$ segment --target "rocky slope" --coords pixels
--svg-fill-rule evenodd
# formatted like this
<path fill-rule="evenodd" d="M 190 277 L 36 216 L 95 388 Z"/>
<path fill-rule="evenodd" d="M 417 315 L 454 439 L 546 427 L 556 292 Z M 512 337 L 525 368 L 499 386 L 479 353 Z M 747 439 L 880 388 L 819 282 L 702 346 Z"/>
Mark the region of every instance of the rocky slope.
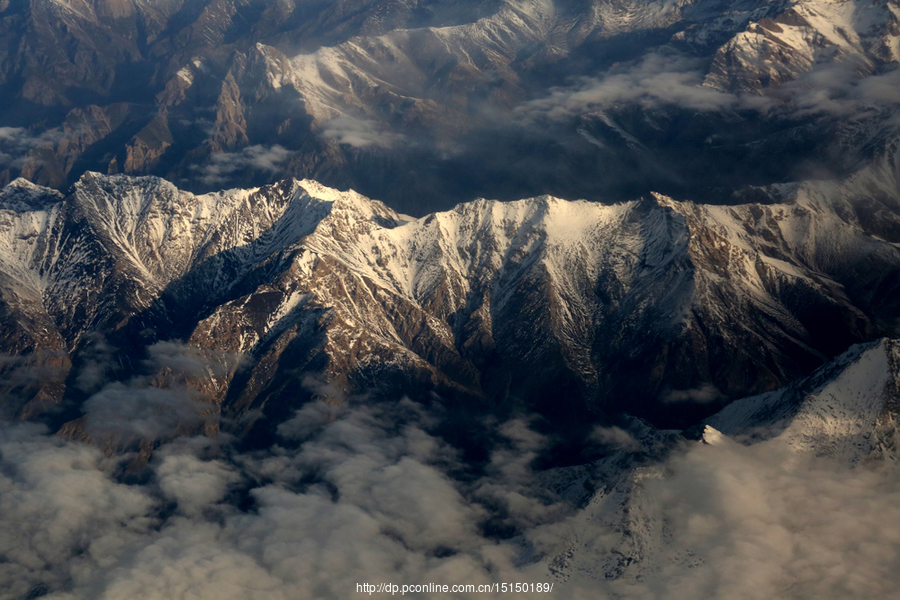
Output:
<path fill-rule="evenodd" d="M 2 190 L 2 298 L 5 364 L 6 413 L 27 416 L 45 412 L 57 401 L 71 408 L 95 390 L 85 383 L 101 349 L 117 358 L 106 361 L 107 376 L 121 381 L 160 367 L 151 360 L 160 343 L 176 342 L 203 360 L 203 368 L 178 375 L 215 411 L 234 418 L 265 414 L 275 423 L 311 394 L 403 393 L 422 398 L 433 392 L 466 406 L 501 412 L 526 408 L 577 431 L 599 415 L 623 412 L 650 417 L 658 424 L 686 424 L 738 397 L 775 388 L 809 372 L 851 344 L 894 332 L 898 311 L 896 289 L 900 252 L 889 236 L 897 231 L 895 214 L 888 207 L 860 209 L 853 184 L 788 186 L 781 204 L 710 207 L 656 195 L 611 206 L 541 197 L 508 203 L 480 200 L 414 221 L 354 192 L 339 192 L 312 181 L 287 180 L 273 186 L 196 196 L 154 177 L 104 176 L 88 173 L 67 197 L 18 179 Z"/>

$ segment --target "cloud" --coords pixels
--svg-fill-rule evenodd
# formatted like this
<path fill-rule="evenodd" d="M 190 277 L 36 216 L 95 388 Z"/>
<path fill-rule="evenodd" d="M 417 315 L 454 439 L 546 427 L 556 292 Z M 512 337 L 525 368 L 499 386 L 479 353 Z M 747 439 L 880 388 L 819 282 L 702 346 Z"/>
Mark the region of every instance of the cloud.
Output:
<path fill-rule="evenodd" d="M 112 373 L 118 366 L 116 349 L 107 343 L 105 337 L 97 333 L 92 333 L 85 336 L 84 349 L 81 354 L 82 360 L 75 382 L 75 387 L 84 392 L 97 392 L 103 384 L 111 379 Z"/>
<path fill-rule="evenodd" d="M 64 351 L 39 349 L 30 354 L 14 356 L 8 355 L 0 355 L 0 396 L 4 400 L 1 414 L 5 417 L 29 418 L 33 416 L 58 410 L 61 390 L 69 371 L 70 363 Z"/>
<path fill-rule="evenodd" d="M 708 111 L 740 108 L 747 102 L 738 96 L 702 86 L 703 74 L 700 63 L 694 59 L 650 54 L 638 63 L 619 66 L 603 77 L 582 77 L 576 85 L 555 88 L 545 97 L 528 102 L 515 109 L 514 114 L 517 118 L 529 121 L 548 118 L 557 121 L 590 112 L 612 108 L 622 104 L 635 103 L 643 107 L 674 105 L 695 110 Z M 762 104 L 761 100 L 749 101 Z"/>
<path fill-rule="evenodd" d="M 52 131 L 37 135 L 25 128 L 17 127 L 0 126 L 0 167 L 22 168 L 27 154 L 33 149 L 42 145 L 51 145 L 56 142 L 61 134 L 59 130 Z"/>
<path fill-rule="evenodd" d="M 150 441 L 164 439 L 196 429 L 204 422 L 203 411 L 209 407 L 193 399 L 186 390 L 163 389 L 150 386 L 138 389 L 131 385 L 120 383 L 111 383 L 85 401 L 83 408 L 85 412 L 84 427 L 92 439 L 126 444 L 142 440 Z"/>
<path fill-rule="evenodd" d="M 210 404 L 202 382 L 223 375 L 229 366 L 237 365 L 241 357 L 227 354 L 214 354 L 176 342 L 162 341 L 147 347 L 147 358 L 139 362 L 140 372 L 124 380 L 106 383 L 82 404 L 84 416 L 81 420 L 85 433 L 97 443 L 121 449 L 137 442 L 151 442 L 195 434 L 201 428 L 217 421 L 219 417 L 218 409 Z M 119 367 L 104 339 L 96 336 L 86 351 L 87 360 L 75 380 L 83 391 L 95 391 L 103 378 L 114 374 Z"/>
<path fill-rule="evenodd" d="M 356 593 L 356 583 L 388 582 L 401 584 L 443 583 L 554 582 L 554 594 L 567 598 L 695 599 L 699 597 L 784 598 L 887 598 L 900 582 L 900 485 L 890 465 L 851 468 L 833 461 L 800 455 L 774 441 L 753 446 L 688 444 L 666 461 L 617 472 L 622 452 L 590 465 L 535 471 L 534 462 L 550 444 L 526 415 L 486 426 L 497 441 L 484 462 L 466 463 L 461 452 L 432 432 L 441 412 L 406 399 L 386 403 L 349 397 L 336 402 L 324 396 L 304 406 L 278 430 L 282 442 L 266 450 L 240 452 L 224 438 L 184 437 L 162 443 L 136 481 L 122 482 L 124 457 L 106 458 L 92 447 L 60 439 L 33 425 L 3 424 L 0 429 L 0 600 L 42 593 L 53 600 L 231 598 L 269 600 L 344 598 Z M 626 446 L 636 443 L 628 431 L 615 427 L 595 428 L 594 441 Z M 586 476 L 598 490 L 585 506 L 568 502 L 556 491 L 583 486 Z M 137 427 L 145 418 L 131 405 L 112 418 L 121 420 L 134 413 Z M 137 389 L 141 405 L 154 405 L 148 390 Z M 502 598 L 508 595 L 484 593 L 456 597 Z"/>
<path fill-rule="evenodd" d="M 405 141 L 404 135 L 387 130 L 377 122 L 355 118 L 348 115 L 343 115 L 323 123 L 320 134 L 323 138 L 331 140 L 357 148 L 373 147 L 386 148 L 394 147 Z"/>
<path fill-rule="evenodd" d="M 283 171 L 285 163 L 290 159 L 292 152 L 277 143 L 271 146 L 257 145 L 249 146 L 238 152 L 229 153 L 223 152 L 212 154 L 205 165 L 191 165 L 191 169 L 199 173 L 201 182 L 206 185 L 220 185 L 226 182 L 233 176 L 237 175 L 246 170 L 254 170 L 277 174 Z"/>
<path fill-rule="evenodd" d="M 12 355 L 0 354 L 0 385 L 11 388 L 37 384 L 65 376 L 67 369 L 64 365 L 66 357 L 64 351 L 40 349 L 28 355 Z"/>
<path fill-rule="evenodd" d="M 23 596 L 37 588 L 47 592 L 49 598 L 147 599 L 152 598 L 341 598 L 356 592 L 356 583 L 388 581 L 417 584 L 434 582 L 486 584 L 517 573 L 517 548 L 485 536 L 481 528 L 492 510 L 475 496 L 493 501 L 505 492 L 526 497 L 530 469 L 525 463 L 546 441 L 523 420 L 499 425 L 507 444 L 482 477 L 469 484 L 450 475 L 464 469 L 458 451 L 422 428 L 430 419 L 421 406 L 404 399 L 390 404 L 346 406 L 337 412 L 322 400 L 303 408 L 283 433 L 303 432 L 303 443 L 275 447 L 265 452 L 230 455 L 213 440 L 185 437 L 161 446 L 147 467 L 149 475 L 140 486 L 115 482 L 116 462 L 81 444 L 54 439 L 37 430 L 10 425 L 17 434 L 3 439 L 25 439 L 30 447 L 13 454 L 0 442 L 7 470 L 18 470 L 22 461 L 48 486 L 94 480 L 68 496 L 61 488 L 52 496 L 19 479 L 7 481 L 4 497 L 17 505 L 0 519 L 21 519 L 26 506 L 53 512 L 57 503 L 68 503 L 79 517 L 68 520 L 71 533 L 53 538 L 53 552 L 41 564 L 14 553 L 0 568 L 0 582 L 15 581 L 15 595 L 0 595 L 3 599 Z M 18 548 L 42 537 L 42 526 L 55 527 L 47 518 L 6 534 L 7 545 Z M 153 406 L 151 390 L 143 390 L 138 403 Z M 117 424 L 136 407 L 131 406 L 111 418 Z M 141 428 L 144 419 L 139 410 L 130 429 Z M 37 447 L 51 453 L 36 465 Z M 240 509 L 240 496 L 250 501 L 253 510 Z M 59 459 L 69 454 L 80 458 L 79 464 Z M 115 510 L 108 510 L 109 502 L 120 503 Z M 83 557 L 87 543 L 90 561 Z"/>
<path fill-rule="evenodd" d="M 517 121 L 528 123 L 565 120 L 582 114 L 617 108 L 634 103 L 645 108 L 672 106 L 698 111 L 747 110 L 763 113 L 773 110 L 792 117 L 802 117 L 812 114 L 863 117 L 881 109 L 894 108 L 900 103 L 900 68 L 864 76 L 850 63 L 818 63 L 808 72 L 780 86 L 768 88 L 763 95 L 724 92 L 702 85 L 705 74 L 703 64 L 695 59 L 651 53 L 639 61 L 616 66 L 603 76 L 580 78 L 576 84 L 552 89 L 545 97 L 524 103 L 512 112 Z"/>
<path fill-rule="evenodd" d="M 805 75 L 778 88 L 772 90 L 773 97 L 779 98 L 799 116 L 814 114 L 851 117 L 858 119 L 872 115 L 883 109 L 895 109 L 900 102 L 900 69 L 861 77 L 852 65 L 837 63 L 818 66 Z"/>
<path fill-rule="evenodd" d="M 535 473 L 533 465 L 543 451 L 549 447 L 549 439 L 531 429 L 529 419 L 515 418 L 499 425 L 497 431 L 506 441 L 497 446 L 492 453 L 484 474 L 473 486 L 473 497 L 493 509 L 492 524 L 512 530 L 525 528 L 557 519 L 570 509 L 553 494 L 543 494 L 535 487 Z"/>
<path fill-rule="evenodd" d="M 25 141 L 33 138 L 29 134 L 27 129 L 19 127 L 8 127 L 4 126 L 0 128 L 0 144 L 15 146 L 22 145 L 30 145 Z"/>
<path fill-rule="evenodd" d="M 681 390 L 671 390 L 663 394 L 660 399 L 664 403 L 678 403 L 691 402 L 701 404 L 706 404 L 720 400 L 725 397 L 718 388 L 711 384 L 707 383 L 696 388 Z"/>
<path fill-rule="evenodd" d="M 831 460 L 800 455 L 779 441 L 747 447 L 731 444 L 712 446 L 696 444 L 670 461 L 667 476 L 647 479 L 643 487 L 645 519 L 665 524 L 668 547 L 657 558 L 658 571 L 630 585 L 634 597 L 659 598 L 734 597 L 749 598 L 869 598 L 889 596 L 900 583 L 900 492 L 895 467 L 851 468 Z"/>
<path fill-rule="evenodd" d="M 209 444 L 204 444 L 202 438 L 194 438 L 186 441 L 182 439 L 166 448 L 159 454 L 161 459 L 154 469 L 159 487 L 166 498 L 175 502 L 178 510 L 183 514 L 196 517 L 216 507 L 225 497 L 229 490 L 241 482 L 241 476 L 233 466 L 219 460 L 201 460 L 198 455 Z"/>
<path fill-rule="evenodd" d="M 604 427 L 599 425 L 594 428 L 589 436 L 588 440 L 598 443 L 611 446 L 616 446 L 628 451 L 639 451 L 643 445 L 629 432 L 619 427 L 614 426 L 610 427 Z"/>
<path fill-rule="evenodd" d="M 240 362 L 240 356 L 221 353 L 212 353 L 208 350 L 169 341 L 162 341 L 153 344 L 146 349 L 150 357 L 143 364 L 149 371 L 154 372 L 159 376 L 161 372 L 171 380 L 182 381 L 187 378 L 201 378 L 209 376 L 220 376 L 224 374 L 227 364 Z"/>
<path fill-rule="evenodd" d="M 45 434 L 41 428 L 30 425 L 0 423 L 0 554 L 5 558 L 0 563 L 0 597 L 4 600 L 25 597 L 36 590 L 61 590 L 71 585 L 80 586 L 107 561 L 114 560 L 118 553 L 133 544 L 139 543 L 152 523 L 153 500 L 141 489 L 114 483 L 110 476 L 115 465 L 94 448 L 81 444 L 69 443 Z"/>

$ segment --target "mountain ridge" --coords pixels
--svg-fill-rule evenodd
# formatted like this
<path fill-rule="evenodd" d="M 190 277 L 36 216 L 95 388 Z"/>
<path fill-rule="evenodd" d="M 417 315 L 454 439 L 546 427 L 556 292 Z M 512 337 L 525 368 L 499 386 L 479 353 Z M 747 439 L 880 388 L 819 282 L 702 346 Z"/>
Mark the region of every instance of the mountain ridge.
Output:
<path fill-rule="evenodd" d="M 160 175 L 196 192 L 273 183 L 284 176 L 316 179 L 334 187 L 358 189 L 408 214 L 425 215 L 479 195 L 511 199 L 543 193 L 569 198 L 626 199 L 655 190 L 674 196 L 710 202 L 746 187 L 852 172 L 871 150 L 872 143 L 889 146 L 898 134 L 891 119 L 900 33 L 896 3 L 805 1 L 781 2 L 750 1 L 728 6 L 709 0 L 641 5 L 626 1 L 579 4 L 557 1 L 468 2 L 458 8 L 439 1 L 310 3 L 210 0 L 164 3 L 89 1 L 74 4 L 31 0 L 8 4 L 0 14 L 0 30 L 19 49 L 1 61 L 0 82 L 12 102 L 0 117 L 8 127 L 0 138 L 0 182 L 21 176 L 62 190 L 87 171 Z"/>
<path fill-rule="evenodd" d="M 206 401 L 238 415 L 274 402 L 295 403 L 297 369 L 321 374 L 325 382 L 348 390 L 391 389 L 413 394 L 448 393 L 466 403 L 534 406 L 552 419 L 582 410 L 640 415 L 699 414 L 737 398 L 783 385 L 854 343 L 892 332 L 897 307 L 888 293 L 900 264 L 897 245 L 865 230 L 840 190 L 830 185 L 794 187 L 788 203 L 713 207 L 677 201 L 660 195 L 613 205 L 566 201 L 546 196 L 507 203 L 479 199 L 414 221 L 354 192 L 339 192 L 312 181 L 287 180 L 274 186 L 195 196 L 157 178 L 87 174 L 66 197 L 19 182 L 0 192 L 3 221 L 3 305 L 18 329 L 5 340 L 5 353 L 45 351 L 66 364 L 51 381 L 57 403 L 67 396 L 63 382 L 76 380 L 97 334 L 118 346 L 134 369 L 151 344 L 173 341 L 200 350 L 223 374 L 203 387 Z M 45 407 L 46 393 L 29 388 L 18 396 L 27 415 L 30 393 Z M 546 399 L 569 395 L 565 406 Z M 746 318 L 731 319 L 736 309 Z"/>

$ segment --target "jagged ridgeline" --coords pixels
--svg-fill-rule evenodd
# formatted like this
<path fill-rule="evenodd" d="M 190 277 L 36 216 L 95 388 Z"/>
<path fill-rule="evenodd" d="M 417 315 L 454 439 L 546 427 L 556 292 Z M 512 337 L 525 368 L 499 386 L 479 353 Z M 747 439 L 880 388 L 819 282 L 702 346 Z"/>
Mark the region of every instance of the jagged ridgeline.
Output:
<path fill-rule="evenodd" d="M 0 191 L 0 296 L 4 415 L 26 418 L 44 415 L 73 434 L 79 431 L 80 402 L 110 381 L 129 382 L 143 376 L 150 387 L 180 386 L 189 390 L 190 414 L 220 415 L 231 430 L 266 432 L 314 394 L 336 402 L 351 394 L 406 395 L 424 402 L 436 394 L 462 414 L 537 412 L 576 438 L 594 423 L 624 412 L 646 418 L 658 426 L 688 426 L 736 398 L 775 389 L 809 373 L 853 344 L 895 333 L 900 312 L 900 254 L 894 205 L 859 200 L 873 180 L 781 186 L 782 203 L 710 207 L 656 195 L 614 205 L 566 201 L 546 196 L 511 202 L 479 200 L 415 220 L 354 192 L 340 192 L 309 180 L 289 180 L 259 188 L 194 196 L 157 177 L 104 176 L 88 172 L 66 196 L 19 179 Z"/>

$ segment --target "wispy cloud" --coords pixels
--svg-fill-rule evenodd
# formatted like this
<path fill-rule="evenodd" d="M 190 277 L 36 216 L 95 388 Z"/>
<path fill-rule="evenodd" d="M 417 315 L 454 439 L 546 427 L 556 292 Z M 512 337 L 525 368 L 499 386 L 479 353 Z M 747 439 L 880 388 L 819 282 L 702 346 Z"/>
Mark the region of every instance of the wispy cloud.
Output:
<path fill-rule="evenodd" d="M 711 384 L 704 384 L 695 388 L 678 390 L 669 390 L 661 396 L 662 403 L 686 403 L 688 402 L 704 404 L 720 400 L 725 397 L 720 390 Z"/>
<path fill-rule="evenodd" d="M 276 174 L 281 173 L 293 153 L 279 144 L 270 146 L 256 145 L 246 147 L 239 152 L 227 153 L 223 152 L 212 154 L 205 165 L 192 165 L 191 169 L 197 173 L 201 182 L 205 185 L 210 186 L 226 184 L 233 176 L 240 175 L 242 171 L 253 170 Z"/>
<path fill-rule="evenodd" d="M 813 114 L 821 114 L 844 117 L 863 118 L 883 109 L 896 109 L 900 102 L 900 69 L 865 76 L 861 76 L 851 65 L 837 63 L 820 66 L 799 78 L 771 91 L 772 96 L 781 100 L 800 115 Z"/>
<path fill-rule="evenodd" d="M 641 449 L 642 445 L 631 433 L 619 427 L 614 426 L 610 427 L 598 426 L 594 428 L 589 436 L 589 440 L 600 444 L 618 447 L 628 451 L 637 451 Z"/>
<path fill-rule="evenodd" d="M 602 76 L 582 78 L 572 85 L 552 89 L 546 96 L 524 103 L 513 112 L 516 118 L 530 122 L 543 119 L 554 121 L 565 120 L 582 114 L 633 105 L 649 108 L 667 106 L 707 112 L 724 110 L 779 111 L 783 114 L 801 116 L 817 113 L 839 116 L 866 116 L 872 109 L 896 107 L 900 102 L 900 69 L 872 74 L 862 74 L 850 63 L 824 63 L 780 86 L 769 88 L 762 94 L 723 92 L 703 85 L 703 64 L 691 58 L 650 54 L 639 61 L 617 66 Z"/>
<path fill-rule="evenodd" d="M 402 144 L 406 138 L 401 134 L 392 131 L 374 121 L 355 118 L 347 115 L 343 115 L 325 122 L 322 126 L 320 135 L 326 139 L 358 148 L 372 147 L 389 148 Z"/>
<path fill-rule="evenodd" d="M 553 89 L 544 97 L 523 104 L 513 112 L 517 117 L 532 120 L 544 118 L 552 120 L 566 119 L 588 112 L 612 108 L 628 103 L 634 103 L 646 107 L 671 105 L 698 110 L 718 110 L 741 107 L 748 101 L 736 95 L 722 92 L 702 86 L 703 76 L 700 63 L 693 59 L 651 54 L 637 63 L 619 66 L 602 77 L 583 77 L 574 85 Z M 761 105 L 765 100 L 757 99 Z"/>
<path fill-rule="evenodd" d="M 37 134 L 33 133 L 27 129 L 19 127 L 0 126 L 0 167 L 7 168 L 21 168 L 25 161 L 28 153 L 33 149 L 39 146 L 55 143 L 61 134 L 58 130 Z"/>

